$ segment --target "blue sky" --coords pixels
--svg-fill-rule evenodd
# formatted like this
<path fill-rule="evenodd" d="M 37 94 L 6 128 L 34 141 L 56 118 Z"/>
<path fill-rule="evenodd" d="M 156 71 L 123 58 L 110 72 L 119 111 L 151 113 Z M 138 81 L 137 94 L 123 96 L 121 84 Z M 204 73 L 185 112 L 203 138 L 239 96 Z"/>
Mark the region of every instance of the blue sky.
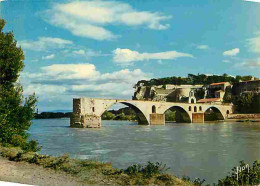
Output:
<path fill-rule="evenodd" d="M 26 95 L 36 92 L 39 99 L 38 106 L 40 111 L 63 109 L 71 109 L 72 98 L 84 96 L 89 97 L 119 98 L 130 99 L 133 94 L 133 86 L 138 80 L 170 76 L 185 76 L 189 73 L 221 74 L 226 73 L 233 75 L 253 75 L 259 78 L 260 70 L 260 3 L 237 0 L 192 0 L 178 0 L 106 1 L 53 1 L 7 0 L 0 2 L 0 15 L 7 23 L 4 31 L 13 31 L 16 39 L 25 52 L 25 68 L 20 78 Z"/>

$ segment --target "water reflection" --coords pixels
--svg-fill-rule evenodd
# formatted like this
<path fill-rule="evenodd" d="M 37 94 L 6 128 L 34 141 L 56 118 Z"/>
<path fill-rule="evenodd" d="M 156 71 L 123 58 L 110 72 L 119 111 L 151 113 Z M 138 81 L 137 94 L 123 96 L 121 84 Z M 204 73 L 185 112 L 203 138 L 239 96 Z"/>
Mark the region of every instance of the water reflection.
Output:
<path fill-rule="evenodd" d="M 245 123 L 216 123 L 194 124 L 187 124 L 169 123 L 164 126 L 138 126 L 135 122 L 115 121 L 104 121 L 101 129 L 81 129 L 69 128 L 69 120 L 59 119 L 50 119 L 48 120 L 35 120 L 30 130 L 31 138 L 37 139 L 42 146 L 42 153 L 54 155 L 59 155 L 68 152 L 72 157 L 86 159 L 95 159 L 106 162 L 111 162 L 116 168 L 124 168 L 134 163 L 145 163 L 148 161 L 157 161 L 165 163 L 171 168 L 169 171 L 180 176 L 185 175 L 195 178 L 195 177 L 206 178 L 209 183 L 215 182 L 226 175 L 234 166 L 238 165 L 240 160 L 244 160 L 250 163 L 257 159 L 260 159 L 260 123 L 255 123 L 251 124 Z"/>

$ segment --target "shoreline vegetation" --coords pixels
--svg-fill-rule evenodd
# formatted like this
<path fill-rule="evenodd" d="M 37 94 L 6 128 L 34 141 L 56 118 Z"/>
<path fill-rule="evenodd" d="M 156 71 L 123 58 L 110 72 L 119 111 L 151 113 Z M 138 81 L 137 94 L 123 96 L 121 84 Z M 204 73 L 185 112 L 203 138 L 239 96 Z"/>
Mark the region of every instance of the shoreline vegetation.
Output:
<path fill-rule="evenodd" d="M 137 164 L 131 166 L 126 169 L 116 169 L 112 167 L 111 163 L 104 163 L 93 160 L 88 160 L 72 159 L 66 154 L 59 157 L 50 156 L 46 155 L 42 155 L 35 152 L 27 152 L 18 147 L 4 147 L 0 146 L 0 155 L 5 158 L 11 161 L 27 163 L 38 166 L 55 170 L 58 173 L 63 172 L 76 178 L 77 182 L 83 185 L 150 185 L 185 185 L 190 186 L 195 184 L 188 180 L 183 180 L 175 176 L 169 174 L 163 173 L 166 169 L 165 165 L 158 163 L 154 163 L 148 162 L 147 166 L 142 166 Z M 197 179 L 195 183 L 199 182 L 201 180 Z"/>
<path fill-rule="evenodd" d="M 57 157 L 53 156 L 39 154 L 36 152 L 27 151 L 23 150 L 19 147 L 4 147 L 0 145 L 0 162 L 4 162 L 5 164 L 15 166 L 15 163 L 18 167 L 32 167 L 31 171 L 27 172 L 27 179 L 18 178 L 23 176 L 20 172 L 16 174 L 16 179 L 11 178 L 2 173 L 0 173 L 1 178 L 6 181 L 16 181 L 20 183 L 43 185 L 66 185 L 65 183 L 72 185 L 174 185 L 197 186 L 201 185 L 206 181 L 203 179 L 197 178 L 193 180 L 186 175 L 181 178 L 164 172 L 168 169 L 165 164 L 148 162 L 147 165 L 134 164 L 124 169 L 117 169 L 112 167 L 111 163 L 105 163 L 94 160 L 88 160 L 72 159 L 66 154 Z M 250 167 L 249 173 L 247 170 L 241 170 L 237 181 L 236 168 L 235 166 L 230 174 L 222 179 L 218 180 L 217 184 L 213 184 L 214 186 L 235 185 L 256 185 L 260 184 L 260 161 L 255 161 Z M 43 176 L 39 178 L 36 176 L 32 176 L 29 174 L 35 174 L 34 170 L 38 170 Z M 64 177 L 64 180 L 55 181 L 58 176 Z M 242 161 L 240 163 L 240 167 L 246 166 L 246 162 Z M 46 179 L 48 179 L 48 182 L 42 182 Z M 52 181 L 48 178 L 45 178 L 51 176 Z M 38 181 L 35 182 L 35 177 Z"/>

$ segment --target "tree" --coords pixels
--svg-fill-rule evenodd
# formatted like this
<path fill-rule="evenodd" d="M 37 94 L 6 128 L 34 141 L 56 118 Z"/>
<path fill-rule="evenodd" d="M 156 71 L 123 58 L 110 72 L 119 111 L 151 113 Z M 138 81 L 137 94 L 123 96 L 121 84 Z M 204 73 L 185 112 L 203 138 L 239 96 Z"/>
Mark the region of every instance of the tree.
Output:
<path fill-rule="evenodd" d="M 238 96 L 234 96 L 232 97 L 232 101 L 235 106 L 235 108 L 236 112 L 241 113 L 260 113 L 260 106 L 259 108 L 260 100 L 260 94 L 254 93 L 244 93 Z"/>
<path fill-rule="evenodd" d="M 232 96 L 231 89 L 232 91 L 231 87 L 227 87 L 225 91 L 224 97 L 223 98 L 223 102 L 226 103 L 231 103 L 232 101 Z"/>
<path fill-rule="evenodd" d="M 113 120 L 116 116 L 112 113 L 108 111 L 105 111 L 102 116 L 102 119 L 105 120 Z"/>
<path fill-rule="evenodd" d="M 169 109 L 169 111 L 168 109 L 165 113 L 165 120 L 168 121 L 175 121 L 175 115 L 176 111 L 173 111 Z"/>
<path fill-rule="evenodd" d="M 23 94 L 22 96 L 23 91 L 22 87 L 17 81 L 22 70 L 24 66 L 24 55 L 21 47 L 17 47 L 17 43 L 12 32 L 3 33 L 3 29 L 5 25 L 5 21 L 2 19 L 0 19 L 0 144 L 7 146 L 19 146 L 26 150 L 31 150 L 35 151 L 38 150 L 37 146 L 37 142 L 32 140 L 27 142 L 29 136 L 27 132 L 32 123 L 31 120 L 34 115 L 36 99 L 34 94 L 24 99 Z"/>

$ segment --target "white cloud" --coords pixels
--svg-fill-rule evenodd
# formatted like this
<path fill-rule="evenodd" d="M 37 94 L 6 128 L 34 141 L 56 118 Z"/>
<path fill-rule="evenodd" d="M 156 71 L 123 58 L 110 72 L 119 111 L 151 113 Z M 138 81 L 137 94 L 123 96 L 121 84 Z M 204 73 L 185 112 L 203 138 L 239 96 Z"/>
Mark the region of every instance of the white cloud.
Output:
<path fill-rule="evenodd" d="M 42 59 L 44 60 L 53 59 L 55 56 L 55 54 L 49 54 L 51 55 L 43 56 Z"/>
<path fill-rule="evenodd" d="M 258 58 L 254 60 L 246 60 L 245 62 L 239 63 L 234 66 L 238 67 L 252 68 L 256 69 L 254 68 L 259 68 L 260 66 L 260 58 Z"/>
<path fill-rule="evenodd" d="M 238 48 L 233 48 L 235 49 L 228 50 L 223 52 L 223 56 L 236 56 L 240 51 L 240 49 Z"/>
<path fill-rule="evenodd" d="M 113 59 L 114 62 L 123 65 L 127 65 L 131 64 L 136 61 L 153 60 L 164 60 L 175 59 L 181 57 L 194 57 L 190 54 L 182 53 L 175 51 L 170 51 L 155 53 L 140 53 L 136 51 L 133 51 L 129 49 L 123 49 L 117 48 L 117 49 L 113 51 L 114 56 Z"/>
<path fill-rule="evenodd" d="M 59 80 L 76 79 L 93 78 L 91 77 L 99 76 L 99 72 L 97 72 L 94 65 L 92 64 L 54 64 L 49 66 L 43 67 L 41 68 L 43 72 L 43 75 L 50 78 L 54 80 Z"/>
<path fill-rule="evenodd" d="M 170 16 L 165 16 L 158 12 L 138 11 L 132 8 L 129 4 L 121 2 L 109 1 L 72 1 L 68 3 L 60 3 L 54 4 L 51 9 L 42 13 L 44 19 L 52 24 L 69 30 L 75 35 L 94 39 L 99 40 L 110 40 L 114 39 L 118 37 L 113 33 L 105 28 L 108 25 L 116 25 L 139 26 L 144 26 L 151 29 L 162 30 L 169 28 L 170 24 L 162 24 L 161 22 L 171 18 Z"/>
<path fill-rule="evenodd" d="M 39 37 L 37 41 L 26 40 L 20 41 L 17 43 L 22 46 L 23 49 L 25 49 L 37 51 L 44 51 L 50 49 L 60 48 L 64 48 L 65 46 L 70 45 L 74 42 L 67 40 L 65 40 L 60 38 L 44 37 Z"/>
<path fill-rule="evenodd" d="M 200 45 L 196 47 L 201 50 L 205 50 L 209 49 L 209 46 L 207 45 Z"/>
<path fill-rule="evenodd" d="M 96 70 L 95 66 L 92 64 L 55 64 L 48 66 L 42 67 L 40 73 L 22 73 L 21 80 L 25 88 L 25 94 L 29 94 L 33 91 L 40 95 L 44 95 L 47 100 L 47 96 L 54 96 L 56 90 L 57 90 L 56 95 L 59 95 L 59 97 L 63 97 L 68 94 L 79 95 L 83 95 L 89 97 L 100 97 L 119 98 L 123 98 L 130 99 L 133 94 L 133 85 L 141 79 L 149 79 L 150 75 L 143 72 L 139 69 L 132 70 L 126 69 L 121 70 L 108 73 L 102 73 Z"/>
<path fill-rule="evenodd" d="M 25 95 L 29 95 L 36 91 L 38 97 L 39 95 L 40 97 L 44 95 L 48 97 L 49 97 L 60 94 L 65 93 L 66 89 L 66 87 L 57 85 L 52 85 L 36 84 L 28 84 L 28 85 L 24 87 L 24 93 Z"/>
<path fill-rule="evenodd" d="M 77 50 L 76 50 L 72 52 L 73 54 L 80 55 L 85 55 L 86 54 L 85 50 L 81 49 Z"/>
<path fill-rule="evenodd" d="M 89 57 L 103 56 L 107 56 L 111 54 L 102 54 L 102 53 L 101 51 L 97 51 L 90 49 L 78 49 L 80 50 L 76 50 L 72 51 L 72 54 L 75 55 L 79 55 Z M 66 53 L 68 53 L 67 51 Z"/>
<path fill-rule="evenodd" d="M 260 3 L 260 0 L 245 0 L 243 1 L 251 2 L 255 2 Z"/>
<path fill-rule="evenodd" d="M 247 45 L 249 48 L 249 49 L 251 52 L 260 53 L 260 33 L 258 33 L 259 35 L 254 38 L 248 39 L 247 41 Z"/>

